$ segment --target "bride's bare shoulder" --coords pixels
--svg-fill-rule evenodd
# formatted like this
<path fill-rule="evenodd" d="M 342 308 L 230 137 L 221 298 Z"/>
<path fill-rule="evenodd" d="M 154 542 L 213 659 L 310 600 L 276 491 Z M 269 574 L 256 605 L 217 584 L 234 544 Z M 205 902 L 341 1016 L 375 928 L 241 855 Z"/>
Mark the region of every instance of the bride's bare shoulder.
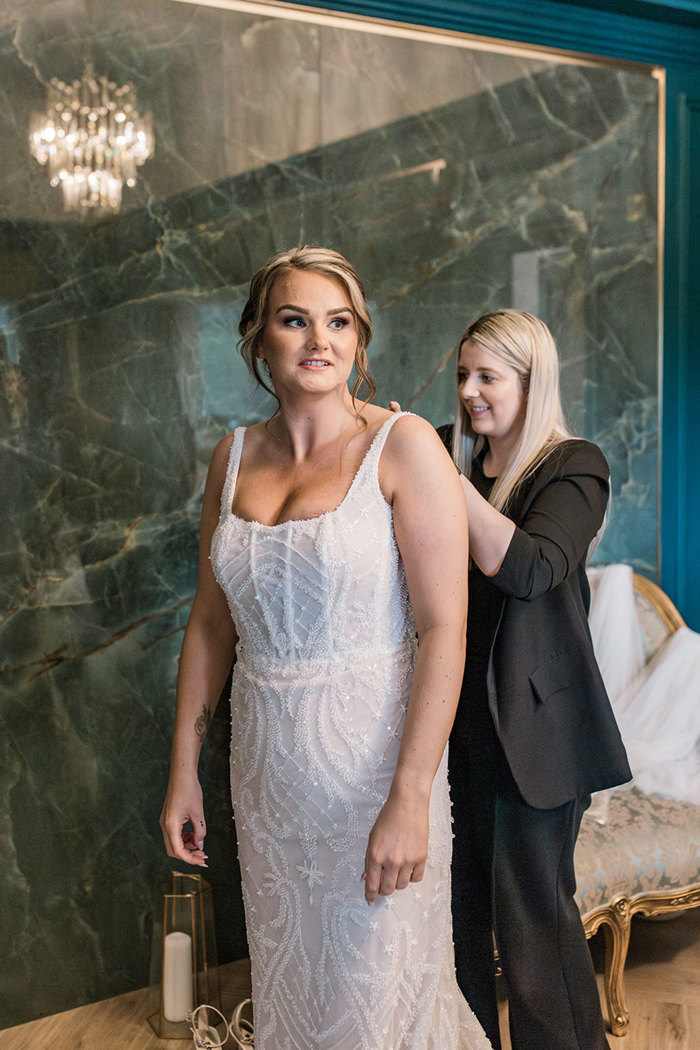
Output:
<path fill-rule="evenodd" d="M 402 415 L 391 429 L 380 464 L 380 474 L 383 489 L 394 490 L 403 483 L 411 484 L 433 482 L 443 483 L 453 475 L 457 477 L 454 466 L 436 431 L 428 421 L 416 415 Z"/>
<path fill-rule="evenodd" d="M 361 421 L 364 421 L 365 427 L 373 433 L 379 430 L 386 421 L 393 413 L 379 406 L 369 404 L 364 406 L 356 406 L 359 413 L 358 425 L 362 425 Z"/>

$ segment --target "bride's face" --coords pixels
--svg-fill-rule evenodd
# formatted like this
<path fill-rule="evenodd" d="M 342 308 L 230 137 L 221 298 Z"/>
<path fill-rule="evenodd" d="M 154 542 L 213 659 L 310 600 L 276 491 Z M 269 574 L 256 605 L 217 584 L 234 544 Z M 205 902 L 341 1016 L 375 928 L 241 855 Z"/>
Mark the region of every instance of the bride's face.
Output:
<path fill-rule="evenodd" d="M 267 318 L 257 350 L 257 356 L 267 362 L 274 387 L 278 395 L 283 391 L 323 394 L 347 385 L 353 366 L 358 340 L 358 330 L 350 301 L 341 283 L 335 279 L 312 271 L 293 270 L 279 276 L 271 290 L 268 305 Z"/>

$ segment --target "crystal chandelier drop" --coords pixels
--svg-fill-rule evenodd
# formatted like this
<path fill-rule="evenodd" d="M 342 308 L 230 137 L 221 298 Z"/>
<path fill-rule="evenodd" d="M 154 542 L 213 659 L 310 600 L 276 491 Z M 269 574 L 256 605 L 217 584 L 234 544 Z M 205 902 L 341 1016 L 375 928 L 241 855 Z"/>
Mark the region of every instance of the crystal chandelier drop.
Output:
<path fill-rule="evenodd" d="M 47 89 L 47 112 L 34 115 L 30 135 L 30 150 L 40 164 L 47 165 L 51 186 L 61 185 L 65 211 L 77 213 L 91 208 L 96 212 L 117 213 L 121 206 L 123 182 L 132 187 L 136 182 L 136 170 L 153 154 L 154 140 L 151 114 L 139 115 L 135 90 L 131 83 L 118 87 L 105 76 L 96 76 L 92 67 L 88 64 L 81 80 L 68 83 L 53 77 Z"/>

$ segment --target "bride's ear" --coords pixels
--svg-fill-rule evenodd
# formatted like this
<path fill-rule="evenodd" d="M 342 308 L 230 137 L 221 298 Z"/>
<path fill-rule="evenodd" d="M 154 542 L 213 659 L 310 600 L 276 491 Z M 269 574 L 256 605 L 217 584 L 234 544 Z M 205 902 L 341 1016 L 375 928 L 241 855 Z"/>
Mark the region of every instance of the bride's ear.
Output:
<path fill-rule="evenodd" d="M 264 355 L 261 351 L 259 341 L 253 352 L 255 358 L 259 359 L 264 360 Z M 246 337 L 250 331 L 253 326 L 253 322 L 252 320 L 247 323 L 246 329 Z"/>

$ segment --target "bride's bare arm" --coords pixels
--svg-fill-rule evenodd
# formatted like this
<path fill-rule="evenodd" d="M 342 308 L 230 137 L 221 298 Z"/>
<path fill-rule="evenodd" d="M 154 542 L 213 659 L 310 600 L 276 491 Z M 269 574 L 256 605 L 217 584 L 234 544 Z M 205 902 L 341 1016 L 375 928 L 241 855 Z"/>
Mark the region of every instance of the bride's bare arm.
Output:
<path fill-rule="evenodd" d="M 406 417 L 394 424 L 380 463 L 380 481 L 385 495 L 393 504 L 395 534 L 404 565 L 419 642 L 413 681 L 398 760 L 389 796 L 370 835 L 365 864 L 365 895 L 368 902 L 423 878 L 428 844 L 428 810 L 432 785 L 454 719 L 464 668 L 466 631 L 468 536 L 466 502 L 456 469 L 432 426 L 417 417 Z"/>
<path fill-rule="evenodd" d="M 205 867 L 204 840 L 206 832 L 202 795 L 197 773 L 199 755 L 234 655 L 236 636 L 226 599 L 212 572 L 209 556 L 212 535 L 219 518 L 220 496 L 224 481 L 231 442 L 230 437 L 220 442 L 212 455 L 203 500 L 200 533 L 198 583 L 183 641 L 178 670 L 175 725 L 171 755 L 169 784 L 160 819 L 160 823 L 168 855 L 197 866 Z M 192 831 L 183 831 L 188 822 L 192 825 Z"/>

